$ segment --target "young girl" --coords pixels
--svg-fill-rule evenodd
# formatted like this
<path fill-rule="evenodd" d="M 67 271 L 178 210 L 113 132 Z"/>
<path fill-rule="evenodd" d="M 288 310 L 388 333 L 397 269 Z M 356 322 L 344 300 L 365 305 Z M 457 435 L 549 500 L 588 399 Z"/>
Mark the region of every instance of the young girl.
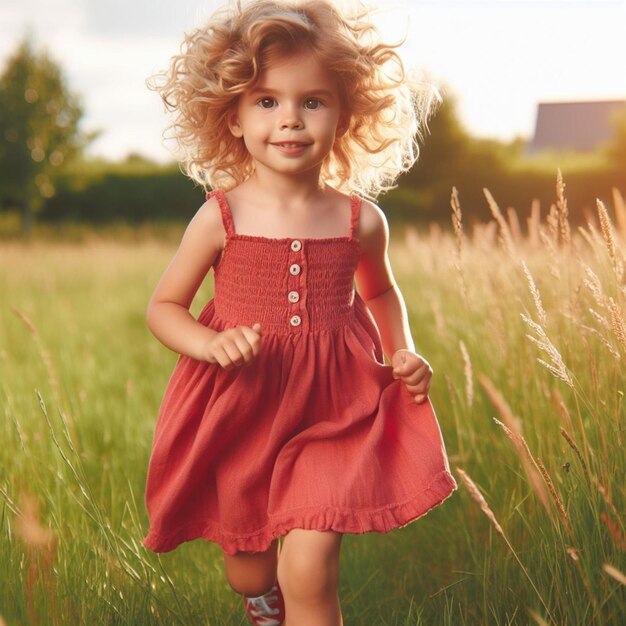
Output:
<path fill-rule="evenodd" d="M 438 424 L 427 397 L 432 371 L 427 361 L 415 352 L 403 300 L 394 280 L 387 255 L 388 231 L 384 213 L 369 200 L 388 187 L 416 159 L 416 135 L 427 111 L 405 77 L 399 57 L 363 18 L 347 19 L 327 0 L 260 0 L 214 16 L 206 26 L 189 34 L 159 89 L 164 102 L 177 114 L 173 128 L 186 155 L 182 160 L 186 174 L 213 190 L 188 226 L 177 253 L 153 293 L 147 312 L 148 326 L 160 341 L 181 355 L 165 393 L 155 433 L 146 493 L 151 526 L 144 545 L 161 553 L 199 537 L 218 543 L 223 551 L 226 576 L 233 589 L 243 595 L 250 623 L 267 626 L 336 626 L 342 623 L 338 594 L 339 553 L 342 533 L 386 532 L 410 523 L 443 501 L 455 490 Z M 214 271 L 214 297 L 195 320 L 188 308 L 209 269 Z"/>

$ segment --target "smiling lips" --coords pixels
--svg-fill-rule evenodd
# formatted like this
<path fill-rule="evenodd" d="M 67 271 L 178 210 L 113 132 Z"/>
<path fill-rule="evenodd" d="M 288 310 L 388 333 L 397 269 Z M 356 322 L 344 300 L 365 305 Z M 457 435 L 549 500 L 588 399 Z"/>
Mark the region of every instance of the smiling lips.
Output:
<path fill-rule="evenodd" d="M 280 150 L 284 154 L 291 155 L 295 154 L 299 154 L 305 150 L 310 144 L 302 142 L 275 142 L 270 145 L 272 145 Z"/>

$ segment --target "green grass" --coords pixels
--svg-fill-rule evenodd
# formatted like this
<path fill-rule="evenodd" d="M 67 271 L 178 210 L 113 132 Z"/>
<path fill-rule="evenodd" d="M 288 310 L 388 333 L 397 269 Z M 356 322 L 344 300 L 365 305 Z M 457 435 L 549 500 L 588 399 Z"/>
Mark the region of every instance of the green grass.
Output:
<path fill-rule="evenodd" d="M 346 536 L 342 547 L 341 594 L 345 625 L 435 625 L 620 624 L 626 619 L 625 588 L 602 568 L 607 563 L 625 573 L 623 512 L 625 503 L 624 406 L 626 349 L 612 326 L 608 299 L 597 303 L 586 284 L 585 263 L 590 265 L 624 321 L 625 293 L 599 234 L 591 245 L 578 236 L 568 253 L 516 241 L 517 258 L 507 254 L 486 229 L 464 241 L 459 265 L 452 237 L 436 231 L 395 239 L 391 257 L 409 307 L 415 339 L 436 370 L 432 392 L 453 468 L 463 468 L 479 486 L 510 543 L 506 543 L 464 486 L 439 508 L 417 522 L 387 535 Z M 0 614 L 8 624 L 233 625 L 244 623 L 239 598 L 227 588 L 218 547 L 198 540 L 160 557 L 145 550 L 140 543 L 147 528 L 143 491 L 155 417 L 175 357 L 148 335 L 143 313 L 151 290 L 175 249 L 171 238 L 121 237 L 117 240 L 91 236 L 78 243 L 36 240 L 28 244 L 5 242 L 0 249 L 0 495 Z M 551 495 L 542 506 L 512 442 L 491 418 L 505 419 L 478 381 L 482 374 L 503 394 L 533 455 L 543 461 L 568 518 L 560 517 Z M 522 311 L 539 320 L 519 258 L 524 258 L 537 284 L 548 316 L 545 331 L 561 355 L 574 384 L 569 386 L 536 360 L 541 351 L 525 336 L 532 331 L 519 316 Z M 209 280 L 194 303 L 195 312 L 210 295 Z M 565 428 L 579 449 L 580 460 L 559 429 Z M 464 342 L 473 372 L 470 378 L 459 343 Z M 561 398 L 569 417 L 556 407 Z M 27 512 L 33 499 L 40 511 Z"/>

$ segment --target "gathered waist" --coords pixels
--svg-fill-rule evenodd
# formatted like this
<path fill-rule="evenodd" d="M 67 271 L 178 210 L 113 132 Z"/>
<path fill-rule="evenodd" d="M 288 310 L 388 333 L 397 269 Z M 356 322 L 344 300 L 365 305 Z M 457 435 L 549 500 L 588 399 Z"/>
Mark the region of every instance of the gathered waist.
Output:
<path fill-rule="evenodd" d="M 310 332 L 338 329 L 353 323 L 355 316 L 354 293 L 350 302 L 337 302 L 327 301 L 313 306 L 306 302 L 306 296 L 296 298 L 293 291 L 291 297 L 288 293 L 284 303 L 268 307 L 266 300 L 255 302 L 249 300 L 236 302 L 225 299 L 215 298 L 213 302 L 215 318 L 226 326 L 231 327 L 242 325 L 251 326 L 257 323 L 261 324 L 262 332 L 271 334 L 286 335 L 300 334 Z"/>

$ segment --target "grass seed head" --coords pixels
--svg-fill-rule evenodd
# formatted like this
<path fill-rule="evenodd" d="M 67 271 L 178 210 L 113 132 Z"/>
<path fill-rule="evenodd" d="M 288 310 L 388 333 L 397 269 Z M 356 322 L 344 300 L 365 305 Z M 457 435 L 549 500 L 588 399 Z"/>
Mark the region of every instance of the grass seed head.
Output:
<path fill-rule="evenodd" d="M 551 477 L 544 465 L 543 461 L 539 458 L 537 458 L 537 465 L 542 476 L 554 501 L 563 524 L 568 531 L 571 531 L 571 528 L 568 516 L 562 501 L 555 487 Z"/>
<path fill-rule="evenodd" d="M 479 505 L 481 509 L 494 526 L 497 532 L 503 536 L 505 536 L 504 532 L 491 509 L 475 483 L 473 481 L 462 469 L 457 468 L 457 471 L 471 496 Z"/>
<path fill-rule="evenodd" d="M 492 214 L 499 227 L 500 238 L 505 249 L 511 258 L 516 258 L 516 251 L 510 228 L 500 209 L 492 195 L 488 189 L 484 187 L 483 191 Z"/>
<path fill-rule="evenodd" d="M 523 436 L 517 432 L 508 428 L 506 425 L 493 417 L 495 423 L 502 429 L 512 442 L 516 452 L 521 460 L 531 486 L 542 504 L 549 514 L 550 510 L 546 489 L 540 478 L 540 471 L 527 443 Z"/>
<path fill-rule="evenodd" d="M 472 364 L 465 344 L 461 339 L 459 344 L 464 364 L 465 383 L 466 399 L 469 408 L 473 405 L 474 392 Z"/>
<path fill-rule="evenodd" d="M 618 569 L 612 565 L 608 563 L 603 563 L 603 570 L 610 576 L 621 584 L 621 585 L 626 586 L 626 575 Z"/>
<path fill-rule="evenodd" d="M 565 185 L 560 168 L 557 171 L 557 183 L 556 187 L 557 197 L 557 216 L 559 235 L 561 243 L 568 247 L 571 241 L 571 232 L 568 217 L 568 212 L 567 201 L 565 195 Z"/>
<path fill-rule="evenodd" d="M 578 446 L 571 435 L 562 426 L 559 431 L 563 437 L 576 455 L 582 468 L 586 478 L 589 483 L 590 478 L 586 462 L 585 461 Z M 562 405 L 564 410 L 566 411 L 566 408 Z"/>
<path fill-rule="evenodd" d="M 616 225 L 618 231 L 622 238 L 622 240 L 626 242 L 626 204 L 621 193 L 616 187 L 612 189 L 613 202 L 615 211 Z"/>
<path fill-rule="evenodd" d="M 626 326 L 620 310 L 613 298 L 609 297 L 608 299 L 609 305 L 609 309 L 611 316 L 611 327 L 618 342 L 625 355 L 626 355 Z"/>
<path fill-rule="evenodd" d="M 545 327 L 547 324 L 547 316 L 541 297 L 540 293 L 534 280 L 525 262 L 522 260 L 522 267 L 528 283 L 529 287 L 535 306 L 540 324 Z"/>

